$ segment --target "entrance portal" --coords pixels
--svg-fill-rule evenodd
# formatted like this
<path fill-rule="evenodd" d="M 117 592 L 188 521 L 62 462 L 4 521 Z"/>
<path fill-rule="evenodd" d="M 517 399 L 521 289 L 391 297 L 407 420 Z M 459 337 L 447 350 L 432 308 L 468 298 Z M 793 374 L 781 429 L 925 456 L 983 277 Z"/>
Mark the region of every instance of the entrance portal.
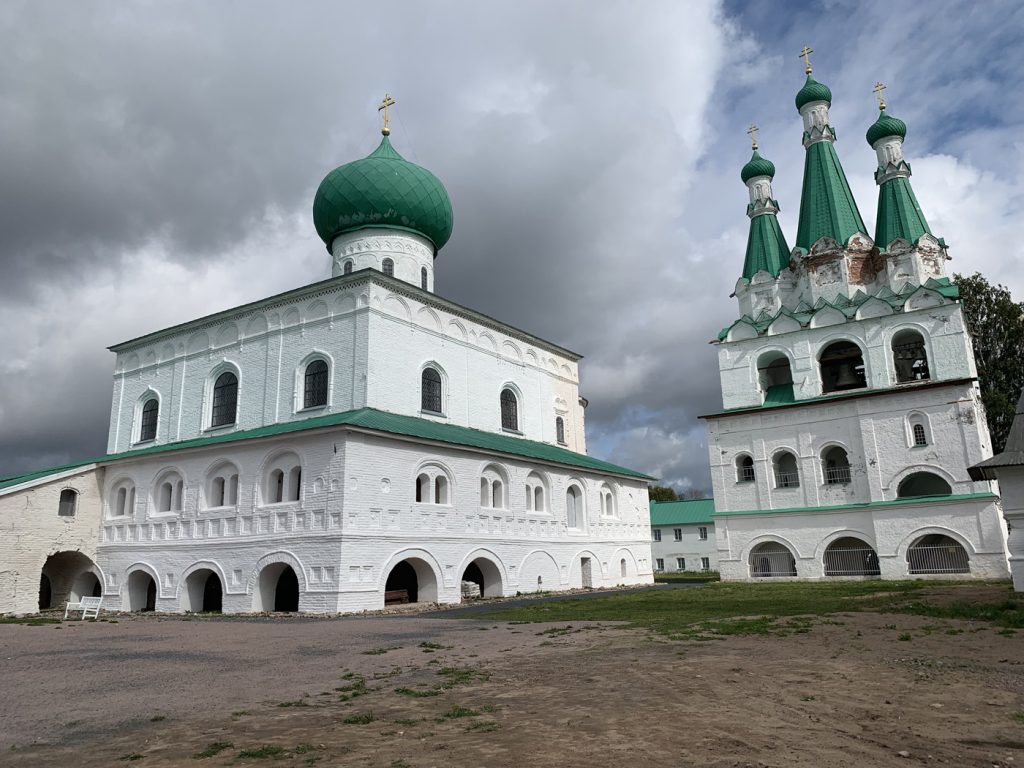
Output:
<path fill-rule="evenodd" d="M 200 569 L 190 574 L 186 579 L 182 593 L 182 609 L 187 612 L 203 612 L 218 613 L 222 612 L 223 595 L 222 583 L 218 575 L 210 569 Z"/>
<path fill-rule="evenodd" d="M 141 570 L 131 572 L 127 582 L 128 606 L 129 611 L 147 612 L 155 610 L 156 598 L 156 582 L 150 574 Z"/>
<path fill-rule="evenodd" d="M 294 569 L 288 564 L 279 562 L 265 566 L 260 573 L 254 595 L 254 607 L 257 611 L 280 612 L 295 612 L 299 610 L 300 593 L 297 575 Z"/>
<path fill-rule="evenodd" d="M 581 560 L 581 579 L 583 588 L 593 588 L 592 565 L 591 558 L 587 557 L 583 557 Z"/>
<path fill-rule="evenodd" d="M 40 576 L 39 609 L 59 608 L 67 602 L 76 602 L 82 597 L 97 597 L 102 595 L 102 587 L 96 567 L 91 560 L 80 552 L 74 551 L 57 552 L 46 559 Z"/>
<path fill-rule="evenodd" d="M 433 568 L 423 559 L 412 557 L 396 563 L 388 574 L 385 584 L 384 605 L 418 602 L 435 602 L 438 597 L 438 585 Z"/>
<path fill-rule="evenodd" d="M 503 593 L 503 585 L 501 572 L 498 566 L 492 561 L 484 557 L 479 557 L 468 564 L 461 577 L 462 599 L 471 599 L 479 597 L 501 597 Z"/>

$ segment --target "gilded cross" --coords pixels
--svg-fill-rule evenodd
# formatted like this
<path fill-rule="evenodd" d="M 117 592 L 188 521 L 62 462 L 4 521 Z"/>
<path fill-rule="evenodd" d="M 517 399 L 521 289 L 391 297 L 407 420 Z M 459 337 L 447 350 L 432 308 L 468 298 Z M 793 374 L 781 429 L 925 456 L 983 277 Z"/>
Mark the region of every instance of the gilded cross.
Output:
<path fill-rule="evenodd" d="M 758 149 L 757 138 L 758 127 L 752 123 L 746 132 L 751 138 L 752 148 L 755 152 Z"/>
<path fill-rule="evenodd" d="M 809 55 L 815 51 L 809 47 L 805 45 L 800 53 L 800 57 L 804 59 L 805 65 L 805 73 L 810 76 L 812 69 L 810 62 Z"/>
<path fill-rule="evenodd" d="M 390 132 L 388 110 L 389 107 L 393 106 L 397 102 L 388 94 L 386 94 L 381 104 L 378 108 L 379 112 L 383 111 L 383 126 L 381 131 L 384 136 L 388 136 Z"/>
<path fill-rule="evenodd" d="M 884 99 L 882 92 L 887 88 L 883 83 L 879 81 L 875 85 L 873 90 L 879 103 L 879 109 L 883 111 L 886 107 Z"/>

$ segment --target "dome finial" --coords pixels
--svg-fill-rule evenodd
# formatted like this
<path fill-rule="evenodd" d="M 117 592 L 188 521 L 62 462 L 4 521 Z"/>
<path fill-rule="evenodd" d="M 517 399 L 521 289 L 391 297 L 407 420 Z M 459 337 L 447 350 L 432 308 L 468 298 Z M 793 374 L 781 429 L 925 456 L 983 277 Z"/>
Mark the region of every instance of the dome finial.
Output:
<path fill-rule="evenodd" d="M 752 148 L 754 151 L 758 150 L 757 136 L 756 135 L 759 129 L 758 129 L 757 125 L 752 123 L 746 132 L 751 138 Z"/>
<path fill-rule="evenodd" d="M 804 59 L 805 65 L 805 74 L 809 76 L 812 72 L 812 68 L 810 62 L 809 55 L 814 52 L 811 48 L 805 45 L 799 55 L 799 57 Z"/>
<path fill-rule="evenodd" d="M 382 135 L 387 136 L 390 134 L 388 108 L 396 104 L 396 102 L 387 92 L 381 104 L 378 108 L 379 112 L 383 111 L 383 123 L 381 131 Z"/>
<path fill-rule="evenodd" d="M 886 107 L 882 91 L 883 92 L 886 88 L 885 84 L 879 81 L 875 85 L 873 91 L 875 94 L 879 104 L 880 111 L 884 111 Z"/>

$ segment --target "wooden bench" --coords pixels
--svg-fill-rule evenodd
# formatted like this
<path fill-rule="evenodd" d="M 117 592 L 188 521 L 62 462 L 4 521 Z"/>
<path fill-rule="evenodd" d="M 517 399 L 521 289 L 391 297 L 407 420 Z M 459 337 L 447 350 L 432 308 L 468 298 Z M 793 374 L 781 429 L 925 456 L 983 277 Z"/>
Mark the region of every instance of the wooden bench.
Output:
<path fill-rule="evenodd" d="M 64 618 L 66 620 L 70 611 L 82 611 L 81 619 L 84 620 L 91 613 L 93 618 L 98 618 L 103 598 L 102 597 L 81 597 L 77 603 L 68 602 L 66 606 Z"/>
<path fill-rule="evenodd" d="M 410 603 L 409 598 L 408 591 L 404 589 L 385 591 L 385 606 Z"/>

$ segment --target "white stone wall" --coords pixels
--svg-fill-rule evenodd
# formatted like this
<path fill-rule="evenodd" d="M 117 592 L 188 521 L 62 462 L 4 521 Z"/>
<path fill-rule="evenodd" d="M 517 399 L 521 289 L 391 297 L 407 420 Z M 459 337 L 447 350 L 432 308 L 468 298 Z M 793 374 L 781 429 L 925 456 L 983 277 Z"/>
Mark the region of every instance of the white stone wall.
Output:
<path fill-rule="evenodd" d="M 1003 507 L 1003 514 L 1009 529 L 1007 546 L 1009 554 L 1009 562 L 1015 591 L 1024 592 L 1024 466 L 1010 466 L 998 468 L 999 484 Z"/>
<path fill-rule="evenodd" d="M 976 383 L 960 383 L 866 397 L 766 410 L 708 420 L 709 448 L 715 502 L 717 511 L 738 511 L 836 505 L 895 499 L 900 481 L 915 470 L 936 473 L 948 481 L 954 494 L 992 493 L 993 483 L 971 481 L 966 468 L 991 456 L 991 445 Z M 821 454 L 834 444 L 846 449 L 851 468 L 851 484 L 826 485 Z M 776 488 L 772 459 L 782 449 L 797 456 L 800 487 Z M 736 469 L 736 458 L 747 453 L 754 459 L 755 482 L 741 482 Z M 920 416 L 927 429 L 928 445 L 915 447 L 909 419 Z"/>
<path fill-rule="evenodd" d="M 1004 545 L 1005 535 L 997 501 L 991 498 L 956 500 L 927 498 L 918 503 L 828 511 L 814 510 L 774 514 L 718 515 L 715 521 L 719 566 L 723 580 L 752 580 L 749 562 L 751 549 L 764 542 L 778 542 L 789 548 L 796 561 L 797 580 L 824 579 L 824 553 L 830 543 L 844 537 L 858 538 L 877 552 L 881 578 L 894 579 L 912 578 L 1005 579 L 1008 575 Z M 921 537 L 930 534 L 942 534 L 960 543 L 969 556 L 970 574 L 910 575 L 906 550 Z"/>
<path fill-rule="evenodd" d="M 652 538 L 651 547 L 652 559 L 655 569 L 659 558 L 664 561 L 664 572 L 672 572 L 680 570 L 677 566 L 677 558 L 684 557 L 687 571 L 701 571 L 701 557 L 709 558 L 709 570 L 718 570 L 718 551 L 714 523 L 701 523 L 703 524 L 652 525 Z M 701 539 L 699 535 L 701 526 L 707 529 L 707 539 Z M 675 529 L 681 530 L 681 541 L 675 541 Z M 654 539 L 653 531 L 660 531 L 661 537 L 660 541 Z"/>
<path fill-rule="evenodd" d="M 126 584 L 132 571 L 143 570 L 159 582 L 157 610 L 176 611 L 188 608 L 188 576 L 200 569 L 217 572 L 224 587 L 224 611 L 239 612 L 258 609 L 261 569 L 280 562 L 293 566 L 299 578 L 301 611 L 323 612 L 374 609 L 383 606 L 385 581 L 393 564 L 414 558 L 436 581 L 438 602 L 459 602 L 461 576 L 467 564 L 479 556 L 501 575 L 491 594 L 567 589 L 583 585 L 583 558 L 590 558 L 592 587 L 651 582 L 648 500 L 644 481 L 580 472 L 448 446 L 436 446 L 339 427 L 291 436 L 116 462 L 108 468 L 105 495 L 111 501 L 121 483 L 135 483 L 137 507 L 118 518 L 108 501 L 98 554 L 106 579 L 106 589 L 127 608 L 132 607 Z M 266 503 L 266 471 L 284 453 L 296 455 L 302 466 L 301 498 L 298 502 Z M 237 506 L 206 509 L 210 476 L 227 459 L 240 476 Z M 186 489 L 181 513 L 156 513 L 153 493 L 166 471 L 180 472 Z M 416 477 L 422 472 L 445 475 L 450 483 L 448 504 L 416 503 Z M 586 513 L 582 527 L 570 530 L 566 518 L 566 488 L 573 481 L 584 491 Z M 505 481 L 505 508 L 480 506 L 480 478 L 486 472 Z M 545 484 L 547 500 L 544 512 L 526 511 L 525 488 L 530 472 Z M 615 515 L 600 515 L 599 491 L 606 484 L 616 499 Z"/>
<path fill-rule="evenodd" d="M 577 358 L 545 343 L 413 289 L 396 291 L 394 284 L 372 274 L 328 281 L 252 307 L 241 307 L 208 323 L 199 321 L 179 330 L 118 348 L 108 452 L 122 452 L 138 444 L 142 402 L 153 394 L 161 401 L 156 444 L 263 426 L 367 406 L 420 417 L 420 377 L 424 363 L 435 360 L 443 369 L 447 422 L 492 431 L 500 430 L 499 393 L 505 383 L 520 391 L 521 432 L 527 438 L 555 443 L 555 415 L 565 419 L 567 448 L 585 453 L 584 414 L 579 399 Z M 238 420 L 235 426 L 209 429 L 213 382 L 222 370 L 233 370 L 239 378 Z M 327 407 L 302 410 L 302 370 L 317 355 L 330 365 L 330 393 Z"/>
<path fill-rule="evenodd" d="M 858 344 L 862 351 L 869 388 L 888 388 L 897 384 L 893 360 L 892 339 L 900 330 L 910 329 L 918 331 L 924 338 L 932 381 L 975 377 L 976 369 L 960 305 L 953 302 L 936 306 L 927 295 L 921 294 L 921 308 L 909 300 L 905 312 L 865 318 L 856 322 L 849 322 L 836 310 L 834 323 L 806 329 L 788 328 L 783 332 L 720 344 L 718 350 L 724 409 L 758 406 L 765 400 L 758 373 L 758 360 L 768 353 L 783 353 L 789 360 L 793 377 L 795 397 L 799 400 L 823 395 L 818 357 L 825 347 L 836 341 L 845 340 Z"/>
<path fill-rule="evenodd" d="M 39 608 L 40 580 L 44 565 L 50 555 L 61 552 L 79 553 L 95 563 L 97 541 L 100 529 L 102 469 L 88 465 L 0 491 L 0 613 L 33 613 Z M 78 493 L 74 516 L 59 516 L 58 510 L 61 491 L 71 489 Z M 70 584 L 63 579 L 54 578 L 54 604 L 63 606 Z"/>
<path fill-rule="evenodd" d="M 429 240 L 413 233 L 383 228 L 372 228 L 337 235 L 331 245 L 332 261 L 332 273 L 335 277 L 356 271 L 367 268 L 383 271 L 385 259 L 390 259 L 393 266 L 393 276 L 399 279 L 432 292 L 434 285 L 433 265 L 435 249 Z M 427 284 L 422 284 L 425 275 Z"/>

